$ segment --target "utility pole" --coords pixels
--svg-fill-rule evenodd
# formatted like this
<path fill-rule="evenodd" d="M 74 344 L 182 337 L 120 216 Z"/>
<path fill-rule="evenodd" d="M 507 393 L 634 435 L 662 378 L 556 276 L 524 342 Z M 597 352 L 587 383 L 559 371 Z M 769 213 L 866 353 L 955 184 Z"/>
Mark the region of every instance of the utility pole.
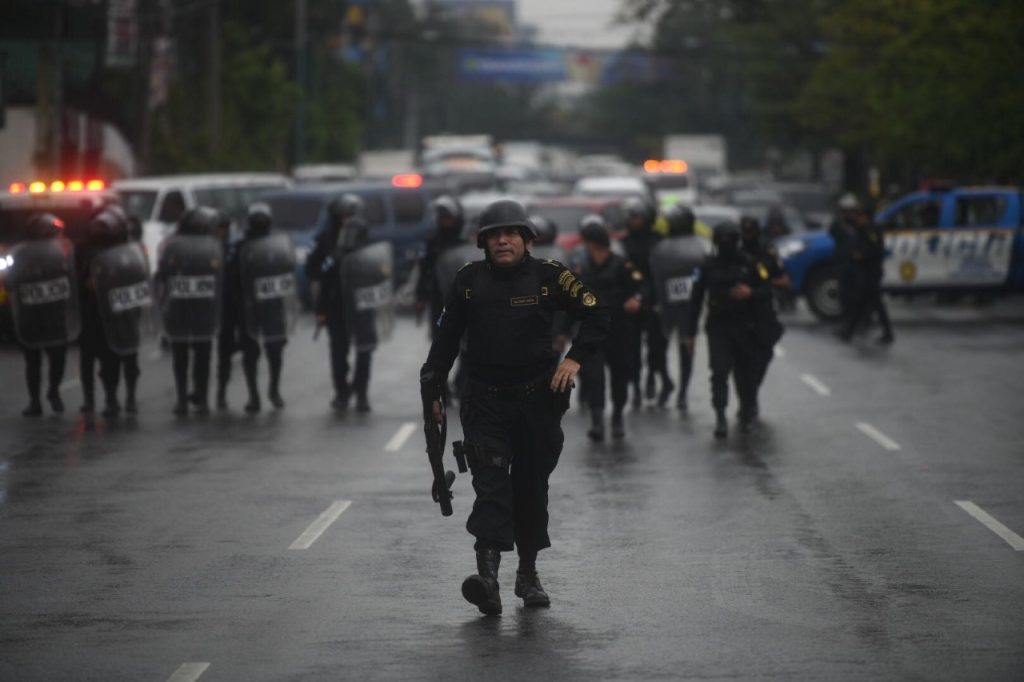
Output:
<path fill-rule="evenodd" d="M 300 165 L 304 159 L 305 136 L 304 123 L 306 88 L 306 52 L 308 15 L 307 6 L 307 0 L 295 0 L 295 79 L 300 91 L 300 99 L 295 111 L 294 126 L 294 156 L 293 165 Z"/>
<path fill-rule="evenodd" d="M 216 156 L 220 150 L 222 120 L 221 59 L 220 22 L 220 0 L 210 0 L 208 16 L 208 83 L 207 104 L 208 108 L 207 129 L 211 152 Z"/>

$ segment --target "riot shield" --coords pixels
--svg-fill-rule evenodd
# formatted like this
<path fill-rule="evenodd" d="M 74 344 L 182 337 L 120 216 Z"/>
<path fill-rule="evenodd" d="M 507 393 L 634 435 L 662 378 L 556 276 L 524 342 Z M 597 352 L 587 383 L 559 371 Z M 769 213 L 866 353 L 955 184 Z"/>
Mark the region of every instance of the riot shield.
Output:
<path fill-rule="evenodd" d="M 243 305 L 243 316 L 246 332 L 251 338 L 261 341 L 284 341 L 290 333 L 296 316 L 296 262 L 293 244 L 287 234 L 273 233 L 267 236 L 244 242 L 239 255 Z"/>
<path fill-rule="evenodd" d="M 547 244 L 543 245 L 534 245 L 529 248 L 530 255 L 534 258 L 540 260 L 554 260 L 567 265 L 569 260 L 569 253 L 562 247 L 556 244 Z"/>
<path fill-rule="evenodd" d="M 145 311 L 152 303 L 148 261 L 141 245 L 137 243 L 125 243 L 105 250 L 95 255 L 91 261 L 89 274 L 97 295 L 106 341 L 111 350 L 120 355 L 128 355 L 136 352 L 141 344 L 141 323 Z"/>
<path fill-rule="evenodd" d="M 465 243 L 448 249 L 439 256 L 435 264 L 435 283 L 441 293 L 442 299 L 447 297 L 458 272 L 466 263 L 482 259 L 484 252 L 473 244 Z"/>
<path fill-rule="evenodd" d="M 655 297 L 663 330 L 667 338 L 671 336 L 674 330 L 682 332 L 689 310 L 694 271 L 704 259 L 705 253 L 704 248 L 698 237 L 672 237 L 661 240 L 651 252 L 650 261 Z"/>
<path fill-rule="evenodd" d="M 81 326 L 77 284 L 75 274 L 73 245 L 66 238 L 58 237 L 53 239 L 24 242 L 16 245 L 8 255 L 14 260 L 7 272 L 7 288 L 11 295 L 11 307 L 15 334 L 20 343 L 26 347 L 35 349 L 63 345 L 71 342 L 78 336 Z"/>
<path fill-rule="evenodd" d="M 221 316 L 223 267 L 223 248 L 221 242 L 212 236 L 184 235 L 172 235 L 162 244 L 156 281 L 163 332 L 173 342 L 187 342 L 213 340 L 218 330 Z"/>
<path fill-rule="evenodd" d="M 390 338 L 394 325 L 393 253 L 390 242 L 378 242 L 361 247 L 353 252 L 337 254 L 346 328 L 358 350 L 373 350 L 377 344 Z"/>

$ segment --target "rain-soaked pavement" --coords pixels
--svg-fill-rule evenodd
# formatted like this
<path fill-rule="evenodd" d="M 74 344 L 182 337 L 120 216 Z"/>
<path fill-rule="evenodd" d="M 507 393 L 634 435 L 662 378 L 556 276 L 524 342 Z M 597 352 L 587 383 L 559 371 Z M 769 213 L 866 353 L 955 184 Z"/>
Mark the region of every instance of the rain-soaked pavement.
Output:
<path fill-rule="evenodd" d="M 462 525 L 471 502 L 468 476 L 456 482 L 456 516 L 444 520 L 428 497 L 429 477 L 420 428 L 416 375 L 426 349 L 425 332 L 403 318 L 395 338 L 375 355 L 371 415 L 331 415 L 324 338 L 314 345 L 308 321 L 286 349 L 285 410 L 246 417 L 237 372 L 228 413 L 178 419 L 171 416 L 170 359 L 150 346 L 142 353 L 141 414 L 135 419 L 85 421 L 72 412 L 80 402 L 73 362 L 64 394 L 70 413 L 29 421 L 18 416 L 24 397 L 20 356 L 7 346 L 0 355 L 0 545 L 0 680 L 541 680 L 758 678 L 1024 680 L 1024 551 L 1013 547 L 1024 533 L 1024 457 L 1020 391 L 1024 381 L 1024 304 L 1011 300 L 981 311 L 965 306 L 897 308 L 897 345 L 885 351 L 864 342 L 841 347 L 825 329 L 802 318 L 792 322 L 763 390 L 764 425 L 756 435 L 712 442 L 704 351 L 691 390 L 691 417 L 651 408 L 627 414 L 628 442 L 593 446 L 584 438 L 585 418 L 574 409 L 565 419 L 566 446 L 552 482 L 552 549 L 542 554 L 540 568 L 554 605 L 547 611 L 524 611 L 511 593 L 514 559 L 507 554 L 502 581 L 505 616 L 487 619 L 462 600 L 458 587 L 473 565 L 471 542 Z M 304 533 L 323 513 L 331 523 Z"/>

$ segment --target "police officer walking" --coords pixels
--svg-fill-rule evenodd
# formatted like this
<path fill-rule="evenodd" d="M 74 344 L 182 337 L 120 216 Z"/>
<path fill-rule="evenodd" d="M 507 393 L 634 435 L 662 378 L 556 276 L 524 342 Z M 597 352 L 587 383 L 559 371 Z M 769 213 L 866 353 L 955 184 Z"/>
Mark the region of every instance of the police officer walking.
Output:
<path fill-rule="evenodd" d="M 675 387 L 667 370 L 667 340 L 662 330 L 660 322 L 647 306 L 635 319 L 632 353 L 634 393 L 633 406 L 641 406 L 640 379 L 642 373 L 641 350 L 641 339 L 646 339 L 647 376 L 644 392 L 648 400 L 657 400 L 658 406 L 665 406 Z M 653 230 L 656 217 L 656 211 L 642 199 L 634 197 L 627 200 L 624 205 L 628 222 L 628 232 L 622 243 L 627 255 L 627 259 L 642 275 L 646 281 L 651 281 L 650 254 L 661 238 Z M 661 391 L 657 389 L 656 376 L 661 378 Z"/>
<path fill-rule="evenodd" d="M 743 215 L 740 224 L 743 251 L 752 258 L 759 277 L 769 281 L 773 292 L 786 292 L 789 287 L 789 278 L 774 247 L 768 243 L 756 218 Z M 784 328 L 778 318 L 776 307 L 776 299 L 773 295 L 760 298 L 757 303 L 755 334 L 756 339 L 755 360 L 752 378 L 755 389 L 759 389 L 763 381 L 770 363 L 774 356 L 774 348 L 784 332 Z M 757 417 L 759 413 L 759 405 L 756 399 L 750 407 L 751 417 Z"/>
<path fill-rule="evenodd" d="M 536 567 L 537 552 L 550 546 L 548 531 L 548 478 L 556 466 L 563 444 L 561 417 L 569 406 L 569 392 L 582 364 L 592 356 L 607 335 L 608 317 L 597 296 L 560 262 L 535 260 L 526 251 L 535 233 L 523 206 L 505 199 L 492 204 L 481 214 L 477 245 L 485 250 L 485 260 L 467 264 L 456 277 L 439 321 L 439 331 L 420 374 L 426 428 L 443 423 L 443 402 L 448 376 L 465 333 L 466 396 L 461 402 L 461 420 L 476 499 L 466 527 L 476 539 L 477 574 L 469 576 L 462 585 L 463 596 L 486 614 L 495 615 L 502 611 L 498 580 L 501 552 L 516 548 L 520 557 L 514 593 L 528 606 L 546 606 L 551 603 L 539 580 Z M 581 322 L 575 341 L 561 364 L 552 346 L 552 316 L 561 308 Z"/>
<path fill-rule="evenodd" d="M 59 391 L 64 374 L 67 346 L 79 333 L 80 324 L 73 245 L 62 234 L 64 223 L 53 214 L 40 214 L 31 218 L 26 226 L 25 241 L 16 244 L 9 255 L 14 261 L 7 273 L 6 284 L 10 295 L 15 336 L 24 353 L 26 382 L 30 403 L 21 413 L 28 418 L 42 415 L 41 392 L 43 353 L 47 356 L 49 367 L 47 398 L 54 413 L 63 413 L 64 407 Z"/>
<path fill-rule="evenodd" d="M 209 413 L 208 396 L 212 343 L 220 325 L 223 278 L 223 240 L 214 235 L 222 216 L 214 208 L 200 207 L 187 211 L 179 221 L 177 232 L 161 245 L 158 270 L 153 279 L 160 304 L 164 332 L 171 343 L 173 368 L 177 398 L 173 411 L 178 417 L 187 414 L 191 401 L 197 414 Z M 189 394 L 187 382 L 191 358 L 193 392 Z"/>
<path fill-rule="evenodd" d="M 352 391 L 348 378 L 349 366 L 348 357 L 350 331 L 345 327 L 344 304 L 341 294 L 337 258 L 339 237 L 343 226 L 349 219 L 362 216 L 364 209 L 364 202 L 358 195 L 347 193 L 333 200 L 328 207 L 328 223 L 325 230 L 317 237 L 315 246 L 308 258 L 305 266 L 307 277 L 312 281 L 319 282 L 319 291 L 315 305 L 318 324 L 326 328 L 329 336 L 330 360 L 334 393 L 331 406 L 342 413 L 348 409 Z M 369 356 L 356 360 L 368 378 Z M 360 370 L 357 366 L 356 374 L 360 377 Z"/>
<path fill-rule="evenodd" d="M 641 311 L 646 289 L 643 275 L 621 256 L 611 252 L 609 231 L 602 217 L 592 213 L 581 219 L 580 234 L 589 259 L 580 273 L 596 295 L 608 309 L 611 323 L 609 333 L 594 355 L 581 369 L 582 387 L 591 417 L 591 427 L 587 435 L 594 442 L 604 441 L 604 411 L 606 396 L 605 366 L 610 372 L 612 405 L 611 430 L 613 439 L 624 438 L 623 410 L 628 399 L 630 319 Z"/>
<path fill-rule="evenodd" d="M 850 256 L 851 267 L 856 271 L 852 278 L 857 284 L 856 294 L 850 296 L 851 304 L 838 336 L 844 341 L 850 341 L 858 328 L 869 324 L 873 316 L 876 312 L 882 329 L 882 334 L 876 341 L 883 346 L 893 344 L 894 337 L 890 320 L 881 289 L 881 284 L 884 274 L 884 263 L 885 255 L 884 234 L 881 228 L 876 225 L 870 212 L 866 210 L 860 210 L 853 217 L 855 234 Z"/>
<path fill-rule="evenodd" d="M 858 238 L 856 224 L 857 213 L 860 209 L 860 202 L 854 194 L 846 192 L 837 203 L 838 212 L 828 231 L 835 244 L 835 259 L 839 293 L 839 298 L 843 319 L 848 321 L 854 313 L 862 285 L 857 253 Z M 836 333 L 841 336 L 841 330 Z"/>
<path fill-rule="evenodd" d="M 437 198 L 433 203 L 436 230 L 426 244 L 426 250 L 420 261 L 419 276 L 416 286 L 416 311 L 418 316 L 429 307 L 429 320 L 433 323 L 440 315 L 446 291 L 438 285 L 436 269 L 438 262 L 446 252 L 463 244 L 462 235 L 464 224 L 464 216 L 461 204 L 453 197 L 446 195 Z M 432 337 L 436 336 L 437 328 L 431 323 Z"/>
<path fill-rule="evenodd" d="M 726 413 L 729 391 L 729 376 L 734 373 L 740 405 L 739 418 L 742 431 L 749 431 L 754 417 L 753 411 L 757 403 L 757 388 L 755 379 L 757 356 L 755 331 L 758 305 L 772 294 L 767 275 L 759 275 L 754 261 L 740 249 L 740 230 L 733 222 L 718 224 L 714 229 L 715 254 L 706 259 L 695 278 L 689 319 L 687 323 L 687 346 L 692 353 L 703 304 L 706 297 L 708 310 L 706 326 L 711 374 L 712 404 L 716 415 L 715 438 L 726 438 L 728 431 Z"/>
<path fill-rule="evenodd" d="M 652 252 L 650 260 L 656 309 L 662 325 L 662 332 L 667 339 L 671 339 L 674 332 L 679 334 L 678 348 L 680 373 L 676 404 L 677 409 L 684 412 L 688 409 L 687 393 L 692 371 L 693 357 L 686 343 L 686 324 L 689 317 L 694 273 L 705 257 L 705 248 L 701 240 L 694 234 L 695 216 L 690 208 L 677 204 L 665 214 L 669 227 L 669 236 L 658 243 Z"/>

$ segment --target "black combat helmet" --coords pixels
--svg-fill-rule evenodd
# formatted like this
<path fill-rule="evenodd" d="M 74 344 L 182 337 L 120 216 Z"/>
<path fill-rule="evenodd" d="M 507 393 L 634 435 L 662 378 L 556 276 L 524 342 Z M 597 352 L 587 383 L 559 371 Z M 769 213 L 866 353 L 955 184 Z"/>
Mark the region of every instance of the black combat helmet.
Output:
<path fill-rule="evenodd" d="M 248 220 L 247 236 L 251 238 L 256 238 L 264 236 L 270 233 L 272 222 L 272 212 L 270 206 L 262 201 L 249 205 L 247 222 Z"/>
<path fill-rule="evenodd" d="M 328 213 L 331 226 L 339 229 L 348 219 L 358 216 L 360 217 L 364 215 L 365 205 L 363 199 L 358 195 L 351 193 L 345 193 L 331 201 L 328 207 Z"/>
<path fill-rule="evenodd" d="M 641 227 L 636 229 L 648 230 L 652 225 L 655 217 L 653 208 L 645 201 L 642 198 L 634 196 L 627 199 L 623 204 L 623 208 L 626 214 L 627 219 L 632 229 L 632 218 L 639 218 L 643 221 Z"/>
<path fill-rule="evenodd" d="M 761 228 L 758 220 L 751 216 L 745 215 L 740 218 L 740 229 L 743 247 L 749 251 L 756 251 L 760 244 L 761 236 Z"/>
<path fill-rule="evenodd" d="M 499 200 L 489 205 L 479 217 L 479 227 L 477 235 L 477 244 L 479 248 L 485 248 L 485 237 L 487 232 L 491 230 L 509 227 L 514 227 L 518 228 L 525 241 L 529 242 L 535 239 L 537 235 L 535 227 L 530 221 L 524 207 L 516 201 L 508 200 Z"/>
<path fill-rule="evenodd" d="M 535 245 L 550 245 L 555 243 L 558 232 L 557 224 L 553 221 L 543 216 L 538 215 L 530 216 L 530 220 L 533 224 L 537 235 L 534 241 Z"/>
<path fill-rule="evenodd" d="M 27 224 L 26 235 L 29 240 L 44 240 L 59 236 L 63 231 L 65 225 L 63 221 L 55 215 L 48 213 L 35 214 Z"/>
<path fill-rule="evenodd" d="M 369 227 L 366 221 L 360 216 L 354 216 L 345 221 L 341 229 L 339 240 L 339 247 L 344 252 L 350 252 L 355 250 L 366 244 L 369 239 Z"/>
<path fill-rule="evenodd" d="M 464 214 L 463 209 L 459 201 L 453 197 L 448 195 L 444 195 L 437 198 L 433 203 L 436 220 L 439 229 L 448 230 L 455 233 L 461 233 L 464 223 Z"/>
<path fill-rule="evenodd" d="M 687 206 L 680 204 L 676 204 L 666 214 L 670 236 L 691 236 L 694 234 L 695 216 L 692 210 Z"/>
<path fill-rule="evenodd" d="M 719 256 L 725 258 L 731 258 L 735 257 L 739 250 L 739 246 L 741 235 L 739 227 L 734 223 L 730 221 L 726 221 L 715 225 L 713 233 L 713 240 Z"/>
<path fill-rule="evenodd" d="M 89 240 L 99 245 L 111 245 L 123 243 L 129 240 L 129 224 L 128 219 L 122 208 L 117 205 L 109 205 L 99 212 L 90 223 L 88 231 Z"/>
<path fill-rule="evenodd" d="M 177 230 L 178 234 L 192 236 L 208 236 L 213 234 L 222 219 L 222 214 L 214 208 L 203 206 L 187 210 L 182 216 L 179 221 Z"/>
<path fill-rule="evenodd" d="M 600 215 L 594 214 L 586 214 L 580 221 L 580 236 L 583 241 L 597 244 L 606 248 L 610 247 L 610 235 L 604 219 Z"/>

